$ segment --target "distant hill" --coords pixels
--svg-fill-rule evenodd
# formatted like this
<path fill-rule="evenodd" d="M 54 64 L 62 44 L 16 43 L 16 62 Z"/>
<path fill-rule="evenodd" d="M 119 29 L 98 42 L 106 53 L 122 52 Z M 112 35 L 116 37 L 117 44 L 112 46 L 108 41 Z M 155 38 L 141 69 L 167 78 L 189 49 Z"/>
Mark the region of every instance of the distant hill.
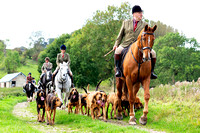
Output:
<path fill-rule="evenodd" d="M 17 69 L 17 72 L 21 72 L 25 74 L 25 75 L 29 75 L 28 74 L 30 71 L 32 73 L 32 77 L 35 77 L 36 81 L 38 81 L 40 76 L 39 72 L 37 71 L 38 67 L 37 62 L 32 60 L 27 60 L 27 64 L 25 65 L 23 65 Z M 7 73 L 2 71 L 0 71 L 0 78 L 5 77 L 3 76 L 7 75 Z"/>

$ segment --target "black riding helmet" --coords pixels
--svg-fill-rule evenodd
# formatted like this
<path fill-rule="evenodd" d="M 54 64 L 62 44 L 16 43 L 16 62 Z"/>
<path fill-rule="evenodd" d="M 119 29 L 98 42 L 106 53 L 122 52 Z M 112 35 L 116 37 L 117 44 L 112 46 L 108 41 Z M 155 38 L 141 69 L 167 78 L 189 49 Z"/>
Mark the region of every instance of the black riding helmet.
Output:
<path fill-rule="evenodd" d="M 65 45 L 61 45 L 60 49 L 62 50 L 66 50 L 66 46 Z"/>

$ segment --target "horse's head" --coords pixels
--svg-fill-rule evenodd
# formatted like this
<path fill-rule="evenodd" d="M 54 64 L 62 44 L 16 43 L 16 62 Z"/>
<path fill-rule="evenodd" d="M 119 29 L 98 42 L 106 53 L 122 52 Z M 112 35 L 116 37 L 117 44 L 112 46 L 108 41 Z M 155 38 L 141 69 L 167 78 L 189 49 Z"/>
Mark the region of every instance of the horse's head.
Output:
<path fill-rule="evenodd" d="M 143 54 L 143 59 L 142 57 L 143 62 L 145 62 L 151 60 L 150 55 L 150 53 L 152 49 L 154 42 L 155 39 L 154 32 L 157 28 L 157 25 L 156 25 L 152 28 L 147 25 L 146 25 L 142 31 L 141 31 L 139 36 L 138 38 L 140 42 L 140 50 Z"/>
<path fill-rule="evenodd" d="M 69 66 L 68 68 L 69 63 L 67 62 L 68 63 L 64 62 L 62 63 L 60 63 L 60 75 L 62 80 L 65 81 L 67 77 Z"/>

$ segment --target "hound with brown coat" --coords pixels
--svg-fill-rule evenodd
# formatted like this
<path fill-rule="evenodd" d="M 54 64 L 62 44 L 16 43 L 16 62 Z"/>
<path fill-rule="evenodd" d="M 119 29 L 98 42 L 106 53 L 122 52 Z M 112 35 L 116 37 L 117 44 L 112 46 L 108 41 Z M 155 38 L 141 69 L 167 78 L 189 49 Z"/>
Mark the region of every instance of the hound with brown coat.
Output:
<path fill-rule="evenodd" d="M 87 105 L 87 114 L 89 117 L 89 113 L 91 109 L 91 115 L 92 119 L 95 119 L 95 115 L 97 120 L 99 118 L 99 114 L 98 113 L 100 109 L 101 105 L 102 96 L 101 92 L 93 92 L 89 94 L 88 94 L 86 99 Z"/>
<path fill-rule="evenodd" d="M 62 102 L 61 102 L 60 98 L 56 97 L 55 94 L 51 93 L 49 95 L 48 93 L 45 104 L 45 108 L 47 116 L 47 125 L 50 125 L 48 124 L 53 125 L 55 121 L 56 110 L 56 107 L 60 107 L 62 106 Z M 53 111 L 53 118 L 51 121 L 51 117 Z"/>
<path fill-rule="evenodd" d="M 75 107 L 75 113 L 78 114 L 79 112 L 79 94 L 76 88 L 73 88 L 70 93 L 69 97 L 68 98 L 69 101 L 68 106 L 68 113 L 72 113 L 72 109 L 75 105 L 76 109 Z"/>

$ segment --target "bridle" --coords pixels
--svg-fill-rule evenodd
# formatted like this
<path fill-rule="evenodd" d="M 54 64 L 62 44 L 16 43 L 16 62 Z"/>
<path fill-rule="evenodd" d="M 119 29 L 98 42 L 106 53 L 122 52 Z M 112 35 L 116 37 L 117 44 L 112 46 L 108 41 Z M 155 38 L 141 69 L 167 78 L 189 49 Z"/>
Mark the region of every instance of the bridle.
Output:
<path fill-rule="evenodd" d="M 147 34 L 148 35 L 154 35 L 154 33 L 143 32 L 141 36 L 141 48 L 139 48 L 139 46 L 135 43 L 138 49 L 139 52 L 140 51 L 143 55 L 143 50 L 149 49 L 151 52 L 152 48 L 148 46 L 149 47 L 143 47 L 142 38 L 143 40 L 143 35 Z M 144 63 L 145 61 L 142 60 L 142 62 L 137 61 L 133 54 L 131 49 L 130 48 L 132 56 L 137 63 L 140 64 Z M 138 51 L 138 55 L 138 56 L 140 60 L 140 55 Z M 148 61 L 152 59 L 150 58 L 148 58 Z"/>
<path fill-rule="evenodd" d="M 142 41 L 143 37 L 143 35 L 147 34 L 148 35 L 154 35 L 154 33 L 143 32 L 141 36 L 141 48 L 139 48 L 139 46 L 135 43 L 138 49 L 139 52 L 140 51 L 143 55 L 143 50 L 149 49 L 151 52 L 152 48 L 148 46 L 149 47 L 143 47 Z M 145 61 L 142 60 L 142 62 L 138 61 L 136 59 L 134 56 L 132 51 L 131 48 L 130 49 L 132 56 L 137 63 L 138 65 L 138 76 L 137 81 L 139 81 L 140 67 L 141 64 L 145 62 Z M 139 59 L 140 61 L 140 54 L 138 51 L 138 54 Z M 151 60 L 151 57 L 150 59 L 149 57 L 147 61 Z"/>
<path fill-rule="evenodd" d="M 143 47 L 142 41 L 143 37 L 143 35 L 147 34 L 148 35 L 154 35 L 154 33 L 143 32 L 141 38 L 141 47 L 142 51 L 141 51 L 143 54 L 143 50 L 148 49 L 151 51 L 153 49 L 150 47 Z"/>

